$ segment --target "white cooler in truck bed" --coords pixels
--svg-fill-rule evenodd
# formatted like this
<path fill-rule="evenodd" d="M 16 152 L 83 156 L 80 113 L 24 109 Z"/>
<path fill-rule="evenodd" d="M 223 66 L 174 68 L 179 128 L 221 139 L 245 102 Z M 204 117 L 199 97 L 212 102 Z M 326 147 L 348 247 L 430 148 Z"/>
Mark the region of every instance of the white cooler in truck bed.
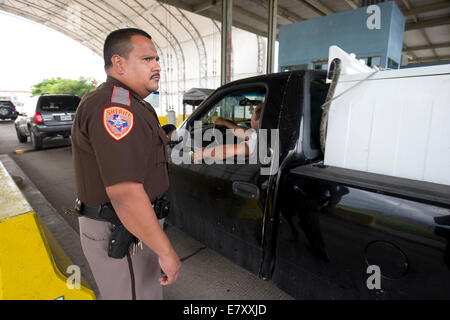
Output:
<path fill-rule="evenodd" d="M 372 71 L 340 76 L 334 96 L 336 99 L 331 101 L 328 122 L 324 164 L 326 165 L 442 184 L 450 185 L 450 64 L 437 66 L 381 71 L 371 75 Z M 345 90 L 349 90 L 339 97 Z"/>

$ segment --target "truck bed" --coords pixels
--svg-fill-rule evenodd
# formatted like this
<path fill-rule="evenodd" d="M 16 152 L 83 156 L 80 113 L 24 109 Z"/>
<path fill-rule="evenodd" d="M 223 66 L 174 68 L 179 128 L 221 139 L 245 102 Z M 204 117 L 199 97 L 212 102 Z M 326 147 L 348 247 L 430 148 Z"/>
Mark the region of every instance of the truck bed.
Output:
<path fill-rule="evenodd" d="M 450 207 L 450 186 L 445 185 L 408 179 L 379 174 L 372 173 L 336 167 L 323 165 L 315 163 L 316 164 L 303 165 L 290 170 L 290 173 L 297 176 L 318 179 L 366 190 L 417 201 L 440 205 L 441 206 Z"/>

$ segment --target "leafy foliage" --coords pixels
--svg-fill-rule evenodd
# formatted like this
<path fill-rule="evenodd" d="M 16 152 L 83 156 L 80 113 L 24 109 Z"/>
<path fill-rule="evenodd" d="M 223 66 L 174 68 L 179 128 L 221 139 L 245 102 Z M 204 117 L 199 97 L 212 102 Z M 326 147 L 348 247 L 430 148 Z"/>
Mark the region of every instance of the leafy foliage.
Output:
<path fill-rule="evenodd" d="M 95 89 L 94 83 L 95 79 L 80 77 L 80 80 L 64 79 L 59 77 L 57 78 L 46 79 L 37 84 L 32 87 L 32 96 L 44 94 L 75 94 L 81 97 L 85 94 Z"/>

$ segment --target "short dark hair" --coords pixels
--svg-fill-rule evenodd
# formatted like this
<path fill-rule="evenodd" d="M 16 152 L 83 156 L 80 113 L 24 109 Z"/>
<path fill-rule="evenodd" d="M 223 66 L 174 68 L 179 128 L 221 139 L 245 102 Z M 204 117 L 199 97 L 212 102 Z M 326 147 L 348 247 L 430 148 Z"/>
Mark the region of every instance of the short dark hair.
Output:
<path fill-rule="evenodd" d="M 110 33 L 105 40 L 104 45 L 103 53 L 104 59 L 104 67 L 106 71 L 112 64 L 111 57 L 116 54 L 123 57 L 128 58 L 129 53 L 133 50 L 133 46 L 131 42 L 131 37 L 134 35 L 141 35 L 151 40 L 151 36 L 146 32 L 142 30 L 134 28 L 125 28 L 116 30 Z"/>

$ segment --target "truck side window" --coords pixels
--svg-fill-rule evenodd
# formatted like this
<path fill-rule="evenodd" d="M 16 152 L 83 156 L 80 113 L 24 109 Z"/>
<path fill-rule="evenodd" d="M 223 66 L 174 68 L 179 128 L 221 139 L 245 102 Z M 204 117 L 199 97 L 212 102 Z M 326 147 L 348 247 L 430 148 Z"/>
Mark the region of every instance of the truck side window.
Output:
<path fill-rule="evenodd" d="M 320 149 L 320 126 L 322 114 L 322 109 L 321 107 L 325 102 L 328 91 L 328 85 L 322 82 L 317 80 L 313 80 L 310 85 L 310 104 L 311 114 L 310 129 L 311 135 L 310 139 L 311 149 Z"/>
<path fill-rule="evenodd" d="M 218 117 L 221 117 L 247 129 L 251 127 L 251 119 L 254 108 L 259 104 L 265 102 L 266 95 L 263 89 L 248 89 L 229 94 L 222 99 L 211 108 L 202 118 L 202 123 L 205 125 L 212 125 Z"/>

